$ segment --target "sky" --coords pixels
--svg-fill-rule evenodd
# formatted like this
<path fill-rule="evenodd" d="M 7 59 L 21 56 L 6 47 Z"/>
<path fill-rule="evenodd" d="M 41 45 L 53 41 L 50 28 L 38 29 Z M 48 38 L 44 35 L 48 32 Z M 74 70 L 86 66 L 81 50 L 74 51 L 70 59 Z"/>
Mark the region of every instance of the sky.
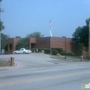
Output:
<path fill-rule="evenodd" d="M 1 32 L 3 33 L 10 36 L 11 37 L 19 36 L 23 37 L 27 37 L 25 36 L 34 32 L 40 32 L 46 37 L 50 36 L 50 29 L 49 22 L 51 19 L 52 25 L 52 29 L 51 27 L 52 35 L 52 36 L 56 37 L 60 37 L 65 36 L 71 38 L 73 33 L 75 32 L 75 30 L 78 26 L 82 26 L 86 25 L 86 24 L 85 20 L 90 17 L 90 0 L 2 0 L 1 5 L 1 6 L 4 11 L 1 15 L 1 20 L 2 20 L 5 27 L 5 29 Z"/>

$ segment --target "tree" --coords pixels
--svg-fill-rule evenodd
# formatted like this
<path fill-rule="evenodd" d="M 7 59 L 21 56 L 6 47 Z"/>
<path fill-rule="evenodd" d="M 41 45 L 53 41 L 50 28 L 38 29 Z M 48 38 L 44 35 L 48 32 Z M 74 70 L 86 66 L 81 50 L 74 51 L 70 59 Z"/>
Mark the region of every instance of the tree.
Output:
<path fill-rule="evenodd" d="M 86 47 L 88 47 L 89 35 L 89 26 L 83 26 L 81 30 L 80 37 L 80 43 L 81 43 Z"/>
<path fill-rule="evenodd" d="M 4 49 L 6 44 L 5 41 L 9 38 L 11 38 L 9 36 L 2 33 L 1 34 L 1 40 L 2 44 L 1 42 L 2 46 L 1 44 L 2 49 Z"/>
<path fill-rule="evenodd" d="M 76 46 L 76 51 L 77 49 L 79 53 L 79 50 L 82 54 L 83 48 L 87 47 L 85 48 L 88 48 L 88 44 L 89 30 L 89 25 L 90 19 L 89 17 L 86 21 L 86 25 L 82 27 L 78 27 L 75 31 L 72 36 L 73 36 L 72 41 L 72 47 L 73 45 L 75 49 Z"/>
<path fill-rule="evenodd" d="M 21 36 L 16 36 L 16 38 L 21 38 Z"/>
<path fill-rule="evenodd" d="M 10 38 L 9 36 L 2 33 L 1 34 L 1 38 L 2 42 L 6 41 L 9 37 Z"/>
<path fill-rule="evenodd" d="M 2 21 L 0 21 L 0 31 L 1 31 L 6 27 L 4 26 Z"/>
<path fill-rule="evenodd" d="M 40 32 L 34 32 L 32 33 L 27 35 L 26 38 L 37 38 L 45 36 L 43 34 L 42 36 Z"/>
<path fill-rule="evenodd" d="M 83 48 L 82 47 L 83 45 L 80 41 L 80 36 L 82 29 L 82 27 L 78 27 L 75 31 L 72 36 L 73 36 L 71 46 L 72 44 L 72 51 L 74 51 L 74 53 L 78 54 L 76 55 L 81 55 L 82 53 Z"/>
<path fill-rule="evenodd" d="M 86 18 L 86 24 L 88 27 L 90 20 L 90 16 L 87 20 Z"/>
<path fill-rule="evenodd" d="M 17 50 L 21 48 L 27 48 L 28 50 L 29 45 L 28 47 L 29 44 L 26 38 L 22 38 L 18 43 L 16 46 L 16 48 Z"/>

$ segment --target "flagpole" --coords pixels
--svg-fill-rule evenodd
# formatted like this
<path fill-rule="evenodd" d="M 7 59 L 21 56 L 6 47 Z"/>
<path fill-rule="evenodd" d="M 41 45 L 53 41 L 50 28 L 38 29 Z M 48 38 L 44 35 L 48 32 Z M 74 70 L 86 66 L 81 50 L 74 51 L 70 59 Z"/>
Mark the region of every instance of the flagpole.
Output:
<path fill-rule="evenodd" d="M 52 24 L 51 19 L 49 23 L 50 27 L 50 54 L 52 54 L 52 34 L 51 30 Z"/>
<path fill-rule="evenodd" d="M 52 23 L 50 19 L 49 23 L 50 27 L 50 54 L 52 54 L 52 35 L 51 31 Z"/>

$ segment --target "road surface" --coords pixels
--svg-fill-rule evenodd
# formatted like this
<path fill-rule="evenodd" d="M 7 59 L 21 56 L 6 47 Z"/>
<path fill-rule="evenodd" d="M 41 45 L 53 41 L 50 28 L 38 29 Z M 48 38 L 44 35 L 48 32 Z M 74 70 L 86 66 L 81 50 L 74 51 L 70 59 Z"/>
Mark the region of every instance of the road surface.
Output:
<path fill-rule="evenodd" d="M 15 55 L 14 57 L 15 57 L 18 59 L 15 61 L 19 63 L 21 67 L 16 68 L 16 66 L 11 69 L 10 69 L 11 67 L 4 68 L 0 68 L 0 90 L 83 90 L 82 88 L 82 84 L 85 83 L 90 83 L 90 62 L 75 62 L 59 60 L 53 59 L 46 55 L 40 54 L 33 54 L 32 53 L 31 58 L 27 55 L 21 56 L 23 57 L 22 62 L 20 57 Z M 24 58 L 27 57 L 27 61 L 24 61 Z M 26 63 L 25 64 L 25 65 L 22 64 Z M 21 60 L 21 65 L 20 63 Z M 30 61 L 28 60 L 30 59 Z"/>

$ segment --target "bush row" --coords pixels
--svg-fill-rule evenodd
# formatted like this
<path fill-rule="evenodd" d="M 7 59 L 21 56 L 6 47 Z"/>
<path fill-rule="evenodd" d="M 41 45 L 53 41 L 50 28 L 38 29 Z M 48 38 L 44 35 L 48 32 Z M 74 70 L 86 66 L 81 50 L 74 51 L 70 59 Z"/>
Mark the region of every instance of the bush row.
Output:
<path fill-rule="evenodd" d="M 52 48 L 51 50 L 53 51 L 51 52 L 53 55 L 57 55 L 58 53 L 62 55 L 72 56 L 76 56 L 75 55 L 74 53 L 65 51 L 61 48 Z M 45 49 L 44 52 L 46 54 L 50 54 L 50 49 Z M 38 51 L 38 52 L 42 52 L 42 49 L 38 49 Z M 36 52 L 37 50 L 37 49 L 35 50 Z"/>
<path fill-rule="evenodd" d="M 65 51 L 61 48 L 53 48 L 52 50 L 52 54 L 55 55 L 59 54 L 58 53 L 62 55 L 75 56 L 75 54 L 74 53 Z M 50 49 L 45 49 L 44 52 L 46 54 L 50 54 Z"/>

